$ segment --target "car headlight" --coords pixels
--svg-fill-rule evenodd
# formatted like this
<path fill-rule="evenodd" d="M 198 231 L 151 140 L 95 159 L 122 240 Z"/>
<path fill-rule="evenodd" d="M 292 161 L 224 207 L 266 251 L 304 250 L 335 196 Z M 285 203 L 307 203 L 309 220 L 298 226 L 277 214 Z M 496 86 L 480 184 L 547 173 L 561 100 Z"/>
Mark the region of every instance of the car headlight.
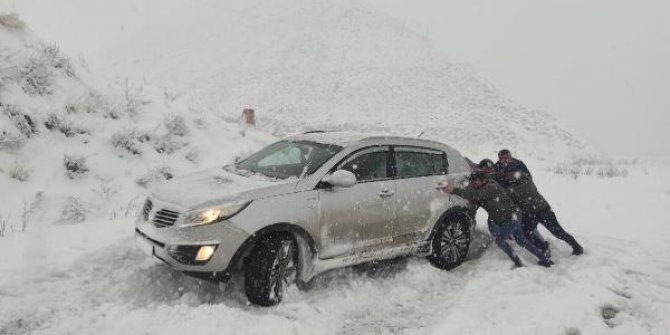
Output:
<path fill-rule="evenodd" d="M 233 202 L 198 210 L 189 212 L 185 214 L 180 226 L 194 226 L 210 224 L 231 218 L 249 205 L 252 201 L 241 201 L 239 202 Z"/>

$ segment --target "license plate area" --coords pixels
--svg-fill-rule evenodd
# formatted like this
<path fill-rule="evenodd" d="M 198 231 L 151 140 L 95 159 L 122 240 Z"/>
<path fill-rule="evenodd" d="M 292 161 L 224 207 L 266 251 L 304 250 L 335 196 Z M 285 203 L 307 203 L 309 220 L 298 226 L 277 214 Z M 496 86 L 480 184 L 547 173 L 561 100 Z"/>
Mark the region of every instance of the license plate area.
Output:
<path fill-rule="evenodd" d="M 135 238 L 135 243 L 138 249 L 139 249 L 148 255 L 153 256 L 154 254 L 154 246 L 147 240 L 143 237 L 136 233 Z"/>

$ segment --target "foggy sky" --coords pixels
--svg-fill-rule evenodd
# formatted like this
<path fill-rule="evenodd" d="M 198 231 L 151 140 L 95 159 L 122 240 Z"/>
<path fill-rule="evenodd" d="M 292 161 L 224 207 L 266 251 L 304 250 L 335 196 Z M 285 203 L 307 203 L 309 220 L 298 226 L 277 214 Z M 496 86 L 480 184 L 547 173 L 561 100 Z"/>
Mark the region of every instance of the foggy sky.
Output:
<path fill-rule="evenodd" d="M 609 0 L 552 0 L 548 1 L 526 0 L 462 0 L 366 0 L 399 20 L 430 41 L 453 62 L 468 63 L 474 66 L 481 76 L 487 79 L 513 100 L 529 107 L 541 109 L 557 117 L 564 128 L 603 151 L 612 154 L 670 154 L 670 48 L 670 2 L 654 0 L 635 1 Z"/>

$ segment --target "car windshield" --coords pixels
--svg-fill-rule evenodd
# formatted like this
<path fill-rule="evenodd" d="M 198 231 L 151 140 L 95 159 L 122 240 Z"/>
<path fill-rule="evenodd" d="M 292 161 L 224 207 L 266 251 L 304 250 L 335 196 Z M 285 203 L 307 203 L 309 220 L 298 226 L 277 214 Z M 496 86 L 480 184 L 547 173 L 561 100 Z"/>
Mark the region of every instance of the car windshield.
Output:
<path fill-rule="evenodd" d="M 235 165 L 238 170 L 247 170 L 255 173 L 259 173 L 270 177 L 283 179 L 291 177 L 299 177 L 311 174 L 342 149 L 340 146 L 329 144 L 324 144 L 306 141 L 279 141 L 259 151 Z"/>

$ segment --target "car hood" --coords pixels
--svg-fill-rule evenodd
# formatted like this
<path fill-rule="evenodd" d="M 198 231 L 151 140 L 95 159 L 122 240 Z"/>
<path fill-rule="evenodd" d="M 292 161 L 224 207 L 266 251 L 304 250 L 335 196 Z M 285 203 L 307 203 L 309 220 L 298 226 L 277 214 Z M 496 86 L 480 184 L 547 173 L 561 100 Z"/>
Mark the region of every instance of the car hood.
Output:
<path fill-rule="evenodd" d="M 276 180 L 260 176 L 251 176 L 247 177 L 226 171 L 221 168 L 213 168 L 174 178 L 159 185 L 152 190 L 152 197 L 159 200 L 179 207 L 183 210 L 204 206 L 219 204 L 227 201 L 252 200 L 294 192 L 297 180 Z"/>

